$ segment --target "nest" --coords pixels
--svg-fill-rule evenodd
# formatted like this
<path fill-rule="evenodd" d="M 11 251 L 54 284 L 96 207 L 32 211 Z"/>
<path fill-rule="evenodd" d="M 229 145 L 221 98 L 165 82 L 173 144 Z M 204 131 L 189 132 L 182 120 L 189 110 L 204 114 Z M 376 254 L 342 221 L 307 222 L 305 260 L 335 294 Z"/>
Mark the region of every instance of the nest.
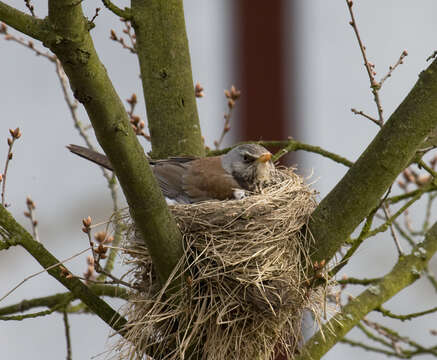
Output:
<path fill-rule="evenodd" d="M 183 235 L 184 255 L 164 289 L 159 286 L 148 251 L 136 237 L 133 230 L 128 237 L 127 254 L 134 271 L 136 285 L 143 289 L 132 294 L 126 309 L 127 333 L 118 346 L 122 358 L 143 359 L 148 355 L 155 359 L 209 359 L 218 360 L 241 359 L 272 359 L 275 354 L 282 353 L 292 358 L 301 343 L 301 322 L 304 309 L 309 308 L 317 311 L 322 297 L 308 287 L 308 255 L 311 244 L 310 236 L 302 230 L 315 206 L 314 193 L 293 170 L 275 171 L 272 182 L 259 193 L 248 196 L 241 200 L 223 201 L 211 201 L 188 205 L 174 205 L 170 207 Z M 167 291 L 170 283 L 177 284 L 178 291 Z"/>

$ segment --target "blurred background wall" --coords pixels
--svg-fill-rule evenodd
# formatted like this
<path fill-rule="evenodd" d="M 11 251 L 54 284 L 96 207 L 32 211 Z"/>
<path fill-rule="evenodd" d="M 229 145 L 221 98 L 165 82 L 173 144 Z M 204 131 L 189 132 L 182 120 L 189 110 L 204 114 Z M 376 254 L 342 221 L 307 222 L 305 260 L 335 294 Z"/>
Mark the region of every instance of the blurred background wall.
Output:
<path fill-rule="evenodd" d="M 205 89 L 205 97 L 198 101 L 201 123 L 207 146 L 211 146 L 221 132 L 226 105 L 223 90 L 235 84 L 243 93 L 232 120 L 232 130 L 224 145 L 243 139 L 286 139 L 289 135 L 303 142 L 317 145 L 355 160 L 378 131 L 375 125 L 350 113 L 351 106 L 372 114 L 375 110 L 361 56 L 352 31 L 345 1 L 297 0 L 268 2 L 257 0 L 184 0 L 195 83 L 199 81 Z M 81 231 L 81 219 L 90 215 L 97 221 L 104 221 L 112 214 L 110 197 L 98 168 L 69 154 L 64 145 L 81 142 L 74 129 L 52 64 L 23 47 L 0 38 L 0 134 L 5 140 L 0 148 L 0 159 L 6 159 L 8 128 L 20 127 L 24 135 L 16 145 L 7 185 L 7 202 L 11 203 L 10 210 L 22 224 L 28 224 L 23 214 L 27 194 L 34 198 L 42 242 L 61 260 L 87 247 L 87 240 Z M 416 2 L 405 0 L 355 0 L 356 18 L 371 61 L 376 64 L 377 78 L 381 77 L 405 48 L 410 53 L 405 62 L 386 83 L 381 93 L 386 119 L 414 85 L 420 71 L 427 66 L 426 59 L 435 49 L 437 3 L 432 0 Z M 31 319 L 24 322 L 0 322 L 0 345 L 4 359 L 24 359 L 39 354 L 46 359 L 65 359 L 65 340 L 61 316 L 55 314 L 41 319 Z M 98 51 L 121 97 L 126 100 L 134 92 L 141 96 L 137 62 L 134 56 L 109 39 L 110 28 L 122 33 L 122 24 L 104 8 L 96 20 L 96 28 L 92 31 Z M 113 341 L 105 324 L 95 316 L 75 315 L 70 317 L 74 359 L 90 359 L 102 354 Z M 342 272 L 351 276 L 366 273 L 368 277 L 380 276 L 390 269 L 395 260 L 393 242 L 388 235 L 380 235 L 367 242 L 359 251 L 357 256 Z M 314 155 L 300 153 L 288 160 L 319 190 L 321 200 L 345 173 L 346 168 Z M 0 252 L 0 297 L 27 276 L 40 270 L 39 265 L 19 247 Z M 395 313 L 406 313 L 435 306 L 435 294 L 424 281 L 419 281 L 386 305 Z M 21 300 L 63 291 L 62 286 L 44 274 L 27 282 L 0 304 L 4 306 Z M 397 328 L 404 335 L 413 335 L 426 345 L 436 341 L 428 334 L 437 319 L 431 315 L 414 322 L 399 324 Z M 380 359 L 384 357 L 338 344 L 324 359 Z M 68 263 L 72 270 L 80 274 L 85 270 L 85 255 Z M 89 19 L 101 2 L 92 0 L 83 3 Z M 46 16 L 46 6 L 34 0 L 37 16 Z M 25 9 L 23 2 L 5 0 L 7 4 Z M 141 100 L 136 113 L 144 117 L 144 104 Z M 354 330 L 351 336 L 358 340 L 361 336 Z M 127 1 L 118 1 L 119 6 L 129 5 Z M 86 115 L 80 110 L 81 118 L 87 123 Z M 412 213 L 423 211 L 418 205 Z M 360 289 L 351 289 L 351 294 L 357 294 Z M 435 259 L 431 267 L 437 270 Z"/>

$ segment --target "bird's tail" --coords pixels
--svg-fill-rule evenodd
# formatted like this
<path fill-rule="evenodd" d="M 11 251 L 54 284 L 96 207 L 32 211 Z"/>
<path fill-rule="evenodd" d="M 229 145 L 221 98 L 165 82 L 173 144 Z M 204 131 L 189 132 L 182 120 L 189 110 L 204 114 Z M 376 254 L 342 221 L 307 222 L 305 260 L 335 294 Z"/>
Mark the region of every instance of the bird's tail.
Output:
<path fill-rule="evenodd" d="M 112 165 L 109 160 L 105 155 L 89 149 L 84 147 L 72 144 L 66 147 L 73 153 L 79 156 L 95 163 L 109 170 L 113 171 L 113 169 Z"/>

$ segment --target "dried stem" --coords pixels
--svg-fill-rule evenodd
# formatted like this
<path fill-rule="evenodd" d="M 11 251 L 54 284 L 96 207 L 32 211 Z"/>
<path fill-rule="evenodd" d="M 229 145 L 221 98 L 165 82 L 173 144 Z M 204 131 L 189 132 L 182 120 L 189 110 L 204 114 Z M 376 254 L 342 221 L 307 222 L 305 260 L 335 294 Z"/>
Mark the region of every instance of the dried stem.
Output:
<path fill-rule="evenodd" d="M 351 110 L 355 115 L 359 115 L 364 117 L 373 122 L 377 125 L 380 126 L 380 121 L 374 118 L 369 115 L 368 115 L 362 111 L 356 110 L 355 108 L 351 108 Z"/>
<path fill-rule="evenodd" d="M 31 222 L 32 232 L 33 236 L 35 240 L 36 241 L 40 242 L 38 231 L 38 221 L 36 220 L 35 213 L 35 209 L 36 207 L 34 201 L 28 196 L 26 200 L 26 204 L 28 211 L 24 213 L 25 216 L 29 218 Z"/>
<path fill-rule="evenodd" d="M 401 256 L 403 255 L 403 251 L 400 244 L 399 240 L 395 231 L 394 230 L 393 225 L 393 221 L 391 221 L 389 225 L 391 235 L 395 243 L 399 256 Z M 389 221 L 389 220 L 391 217 L 389 206 L 385 203 L 384 203 L 382 207 L 384 213 L 387 221 Z"/>
<path fill-rule="evenodd" d="M 110 39 L 121 44 L 123 48 L 128 50 L 132 53 L 135 54 L 137 53 L 136 46 L 136 37 L 131 25 L 127 20 L 121 19 L 125 26 L 124 30 L 123 28 L 123 33 L 127 35 L 129 39 L 130 43 L 130 45 L 126 44 L 125 40 L 121 36 L 117 36 L 115 30 L 111 29 L 110 32 Z"/>
<path fill-rule="evenodd" d="M 385 309 L 381 307 L 375 310 L 379 312 L 384 316 L 396 319 L 403 321 L 408 320 L 425 315 L 437 312 L 437 307 L 434 307 L 428 310 L 423 311 L 404 315 L 398 315 L 393 313 L 389 310 Z"/>
<path fill-rule="evenodd" d="M 34 17 L 36 16 L 34 10 L 34 6 L 32 5 L 30 0 L 24 0 L 26 6 L 29 10 L 32 16 Z"/>
<path fill-rule="evenodd" d="M 343 338 L 340 342 L 347 344 L 354 347 L 358 347 L 363 349 L 369 351 L 377 353 L 385 354 L 386 356 L 399 357 L 397 353 L 383 349 L 368 345 L 361 342 L 352 340 L 348 338 Z"/>
<path fill-rule="evenodd" d="M 351 19 L 349 23 L 352 27 L 356 36 L 364 62 L 364 65 L 366 69 L 370 83 L 370 86 L 377 109 L 378 115 L 378 120 L 368 115 L 361 111 L 357 111 L 356 109 L 351 109 L 352 112 L 357 115 L 360 115 L 370 120 L 379 126 L 382 127 L 384 123 L 383 110 L 379 94 L 379 92 L 383 84 L 388 78 L 392 76 L 393 71 L 401 64 L 402 64 L 404 59 L 408 54 L 406 50 L 403 50 L 398 60 L 394 65 L 389 67 L 389 70 L 387 74 L 380 79 L 379 83 L 375 78 L 376 73 L 375 70 L 375 65 L 367 59 L 366 48 L 363 43 L 361 39 L 353 10 L 353 0 L 346 0 L 350 15 Z"/>
<path fill-rule="evenodd" d="M 367 278 L 361 279 L 350 277 L 345 277 L 336 281 L 340 284 L 343 285 L 361 285 L 365 286 L 373 284 L 378 282 L 382 279 L 380 278 Z"/>
<path fill-rule="evenodd" d="M 102 8 L 96 8 L 95 11 L 95 13 L 90 21 L 90 23 L 94 23 L 95 20 L 99 14 L 99 13 L 101 9 Z"/>
<path fill-rule="evenodd" d="M 15 141 L 21 137 L 21 133 L 18 127 L 15 130 L 9 129 L 10 135 L 11 133 L 11 138 L 7 138 L 8 147 L 8 151 L 4 170 L 2 175 L 1 173 L 0 181 L 2 181 L 2 192 L 1 196 L 2 200 L 2 204 L 3 208 L 8 206 L 5 201 L 6 191 L 6 186 L 7 174 L 10 160 L 14 157 L 13 156 L 12 149 L 15 142 Z"/>
<path fill-rule="evenodd" d="M 87 234 L 88 239 L 90 247 L 92 254 L 92 258 L 88 258 L 88 264 L 93 267 L 96 272 L 110 278 L 113 282 L 113 284 L 119 284 L 125 286 L 129 288 L 136 288 L 130 284 L 120 279 L 105 270 L 100 264 L 100 260 L 105 259 L 107 256 L 108 247 L 104 245 L 110 243 L 114 240 L 112 236 L 108 236 L 105 231 L 98 232 L 95 234 L 95 238 L 98 244 L 97 247 L 92 239 L 91 232 L 91 217 L 83 219 L 83 226 L 82 231 Z M 91 279 L 92 273 L 89 269 L 85 274 L 85 280 L 92 281 Z M 104 281 L 100 281 L 97 283 L 105 283 Z"/>
<path fill-rule="evenodd" d="M 132 127 L 136 135 L 144 137 L 146 140 L 150 142 L 151 140 L 150 136 L 146 134 L 144 130 L 145 128 L 145 123 L 139 116 L 134 114 L 134 112 L 137 102 L 137 97 L 135 93 L 134 92 L 130 98 L 126 100 L 130 107 L 128 111 L 127 112 L 129 116 Z"/>
<path fill-rule="evenodd" d="M 45 268 L 38 272 L 28 276 L 21 281 L 9 291 L 4 295 L 0 298 L 0 302 L 2 301 L 12 293 L 19 287 L 25 283 L 27 281 L 45 272 L 57 267 L 62 267 L 62 264 L 64 264 L 70 260 L 88 251 L 90 249 L 88 248 L 85 249 L 65 259 L 46 268 Z"/>
<path fill-rule="evenodd" d="M 405 58 L 408 54 L 409 53 L 405 50 L 404 49 L 396 63 L 392 66 L 389 67 L 389 71 L 388 72 L 379 82 L 379 87 L 382 87 L 383 83 L 391 76 L 393 72 L 399 65 L 403 64 L 404 57 Z"/>
<path fill-rule="evenodd" d="M 216 149 L 219 149 L 223 140 L 225 136 L 230 130 L 231 129 L 230 124 L 232 113 L 236 103 L 240 97 L 241 95 L 241 91 L 237 90 L 233 84 L 230 89 L 231 90 L 226 90 L 224 91 L 225 95 L 228 100 L 227 107 L 228 105 L 228 110 L 225 114 L 224 117 L 225 121 L 223 129 L 219 139 L 213 142 Z"/>
<path fill-rule="evenodd" d="M 375 103 L 377 107 L 378 115 L 378 120 L 375 122 L 380 126 L 382 126 L 384 122 L 383 115 L 383 111 L 378 91 L 380 87 L 380 85 L 375 79 L 374 63 L 369 62 L 366 52 L 366 47 L 363 45 L 352 8 L 353 6 L 353 1 L 349 0 L 346 0 L 351 18 L 350 24 L 354 31 L 360 48 L 366 70 L 369 78 L 370 84 L 374 98 Z"/>
<path fill-rule="evenodd" d="M 61 303 L 59 303 L 47 310 L 26 314 L 21 315 L 5 316 L 0 316 L 0 320 L 5 321 L 21 321 L 27 319 L 36 318 L 46 316 L 51 314 L 57 311 L 62 307 L 65 307 L 65 304 Z"/>

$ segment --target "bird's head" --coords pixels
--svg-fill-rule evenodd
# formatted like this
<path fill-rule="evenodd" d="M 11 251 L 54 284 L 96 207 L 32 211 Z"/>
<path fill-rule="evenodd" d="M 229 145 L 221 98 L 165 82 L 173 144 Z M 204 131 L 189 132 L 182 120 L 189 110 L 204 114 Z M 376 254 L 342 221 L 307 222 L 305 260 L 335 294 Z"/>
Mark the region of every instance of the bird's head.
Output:
<path fill-rule="evenodd" d="M 274 170 L 274 166 L 271 160 L 272 154 L 267 149 L 260 145 L 254 144 L 245 144 L 235 147 L 226 154 L 222 156 L 222 165 L 225 170 L 235 178 L 242 188 L 249 190 L 254 190 L 259 185 L 269 180 L 272 172 Z"/>

